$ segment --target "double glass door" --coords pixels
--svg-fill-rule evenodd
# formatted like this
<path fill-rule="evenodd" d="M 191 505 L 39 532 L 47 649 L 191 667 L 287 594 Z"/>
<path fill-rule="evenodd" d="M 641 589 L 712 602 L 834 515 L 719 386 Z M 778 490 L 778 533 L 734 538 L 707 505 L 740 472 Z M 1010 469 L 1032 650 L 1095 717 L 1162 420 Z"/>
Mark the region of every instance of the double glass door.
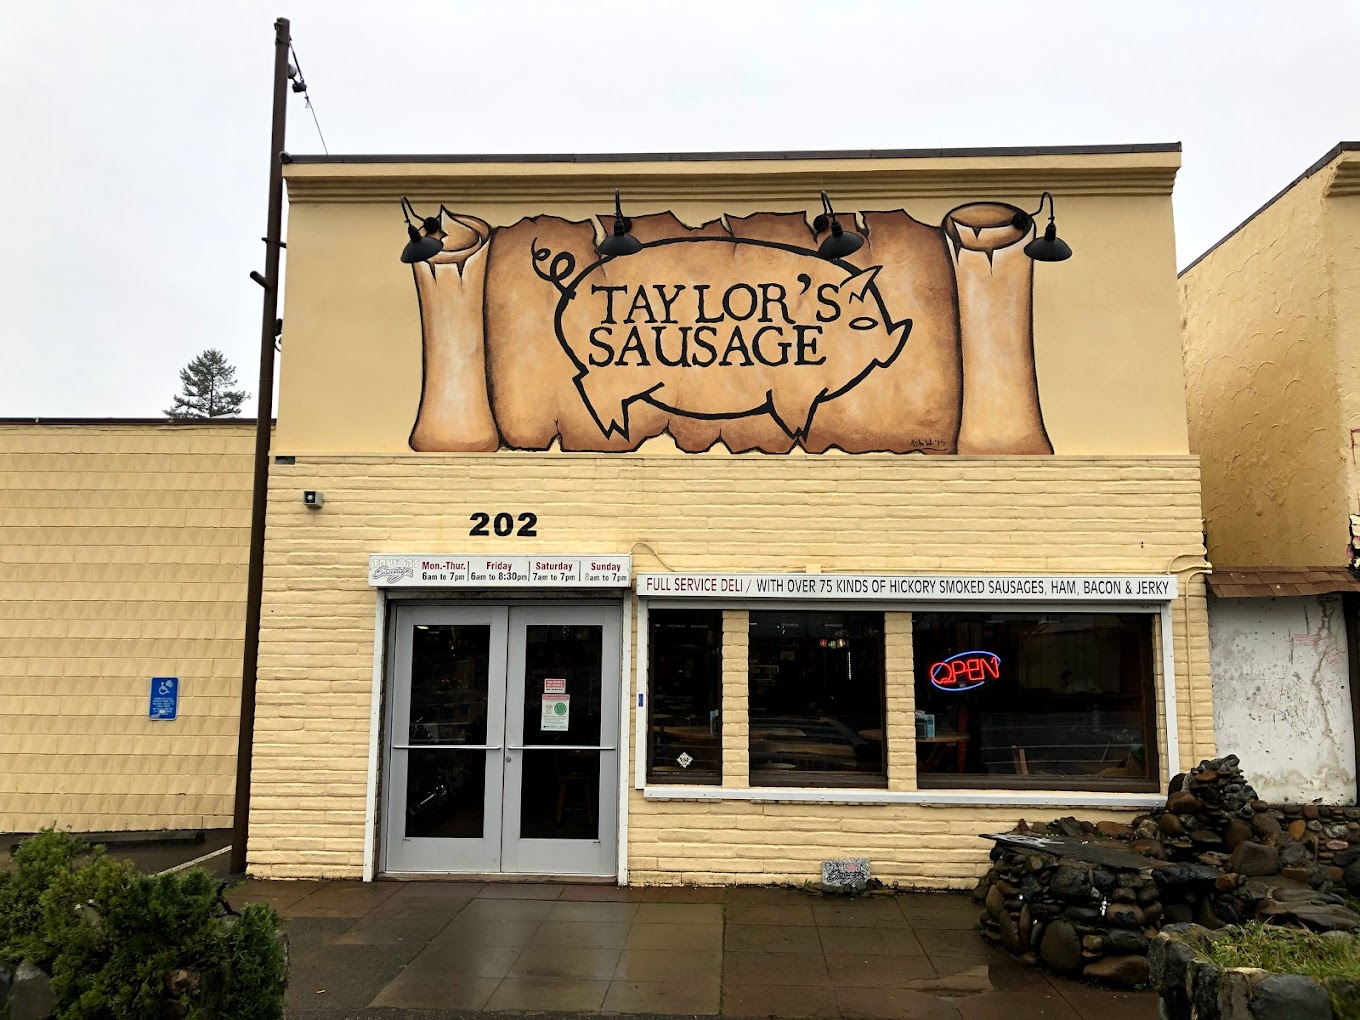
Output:
<path fill-rule="evenodd" d="M 398 606 L 395 611 L 384 794 L 384 870 L 393 873 L 490 873 L 612 875 L 616 873 L 616 844 L 621 620 L 618 608 L 602 606 Z"/>

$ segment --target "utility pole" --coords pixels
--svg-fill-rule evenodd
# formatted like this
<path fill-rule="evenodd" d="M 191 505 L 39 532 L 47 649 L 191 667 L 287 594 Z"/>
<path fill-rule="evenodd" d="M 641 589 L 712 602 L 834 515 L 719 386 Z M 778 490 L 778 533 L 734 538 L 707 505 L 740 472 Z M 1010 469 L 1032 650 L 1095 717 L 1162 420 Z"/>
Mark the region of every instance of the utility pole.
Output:
<path fill-rule="evenodd" d="M 251 277 L 264 288 L 260 348 L 252 507 L 237 758 L 232 847 L 229 867 L 234 874 L 246 871 L 261 607 L 268 476 L 273 414 L 274 368 L 280 257 L 282 245 L 283 166 L 290 53 L 290 21 L 284 17 L 275 21 L 275 50 L 265 266 L 264 276 L 252 271 Z"/>

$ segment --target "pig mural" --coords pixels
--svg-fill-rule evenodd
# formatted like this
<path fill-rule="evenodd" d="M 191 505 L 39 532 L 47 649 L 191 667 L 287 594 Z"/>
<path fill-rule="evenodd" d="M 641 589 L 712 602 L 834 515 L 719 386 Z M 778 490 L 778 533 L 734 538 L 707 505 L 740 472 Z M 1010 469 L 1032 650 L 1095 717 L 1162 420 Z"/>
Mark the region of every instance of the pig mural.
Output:
<path fill-rule="evenodd" d="M 419 452 L 538 450 L 630 452 L 653 440 L 688 453 L 723 447 L 734 452 L 985 454 L 1052 454 L 1040 412 L 1032 342 L 1032 265 L 1022 248 L 1035 234 L 1016 207 L 990 202 L 958 206 L 936 227 L 897 209 L 840 214 L 843 224 L 866 239 L 848 259 L 824 260 L 816 251 L 821 238 L 804 212 L 760 212 L 687 225 L 670 211 L 635 216 L 631 229 L 641 248 L 627 257 L 601 258 L 594 247 L 614 217 L 580 221 L 542 214 L 497 227 L 469 214 L 441 208 L 443 249 L 413 271 L 422 331 L 422 390 L 408 445 Z"/>
<path fill-rule="evenodd" d="M 876 368 L 888 367 L 902 351 L 911 329 L 910 319 L 894 319 L 874 284 L 881 267 L 860 268 L 821 259 L 814 251 L 753 239 L 703 237 L 654 240 L 626 259 L 597 260 L 568 282 L 543 274 L 562 289 L 554 318 L 557 337 L 576 369 L 575 383 L 591 415 L 606 437 L 616 432 L 628 439 L 629 405 L 641 399 L 671 414 L 703 419 L 727 419 L 766 414 L 792 439 L 806 437 L 819 404 L 844 395 Z M 550 253 L 536 248 L 536 261 L 552 263 Z M 753 261 L 763 271 L 757 279 L 749 276 Z"/>

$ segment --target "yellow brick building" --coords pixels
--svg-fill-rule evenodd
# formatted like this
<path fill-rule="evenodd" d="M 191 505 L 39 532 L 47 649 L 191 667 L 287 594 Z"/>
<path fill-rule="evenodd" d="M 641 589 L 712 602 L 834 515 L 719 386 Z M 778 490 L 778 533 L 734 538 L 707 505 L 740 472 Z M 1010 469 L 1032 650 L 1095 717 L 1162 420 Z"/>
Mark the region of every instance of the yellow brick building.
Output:
<path fill-rule="evenodd" d="M 1321 798 L 1328 803 L 1354 803 L 1357 795 L 1356 705 L 1360 705 L 1360 579 L 1360 476 L 1355 445 L 1360 432 L 1359 338 L 1360 327 L 1360 142 L 1340 142 L 1192 263 L 1180 275 L 1191 449 L 1201 457 L 1208 550 L 1215 566 L 1210 613 L 1218 741 L 1238 754 L 1261 795 L 1280 801 Z"/>
<path fill-rule="evenodd" d="M 265 877 L 456 874 L 586 876 L 633 883 L 814 881 L 828 858 L 867 858 L 878 878 L 915 886 L 965 886 L 986 864 L 984 833 L 1025 816 L 1121 816 L 1155 802 L 1168 776 L 1214 752 L 1204 600 L 1199 468 L 1187 444 L 1170 203 L 1178 146 L 1103 149 L 569 158 L 315 158 L 290 163 L 285 350 L 271 475 L 248 860 Z M 1074 258 L 1050 263 L 1041 240 L 1052 211 Z M 856 251 L 826 247 L 838 229 L 864 240 Z M 615 223 L 614 188 L 630 221 Z"/>
<path fill-rule="evenodd" d="M 27 832 L 55 824 L 80 831 L 218 828 L 231 825 L 236 755 L 253 439 L 250 422 L 78 421 L 0 421 L 0 765 L 0 832 Z M 171 723 L 149 720 L 150 678 L 171 675 L 181 679 L 180 718 Z"/>

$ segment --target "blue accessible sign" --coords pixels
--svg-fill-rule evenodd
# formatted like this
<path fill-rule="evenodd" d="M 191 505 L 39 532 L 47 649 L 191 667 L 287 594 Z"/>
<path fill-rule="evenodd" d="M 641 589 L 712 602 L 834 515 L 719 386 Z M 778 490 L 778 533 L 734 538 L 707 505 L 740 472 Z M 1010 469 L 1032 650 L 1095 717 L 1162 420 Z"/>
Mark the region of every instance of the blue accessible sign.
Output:
<path fill-rule="evenodd" d="M 151 679 L 149 717 L 152 721 L 171 721 L 177 719 L 179 677 L 156 677 Z"/>

